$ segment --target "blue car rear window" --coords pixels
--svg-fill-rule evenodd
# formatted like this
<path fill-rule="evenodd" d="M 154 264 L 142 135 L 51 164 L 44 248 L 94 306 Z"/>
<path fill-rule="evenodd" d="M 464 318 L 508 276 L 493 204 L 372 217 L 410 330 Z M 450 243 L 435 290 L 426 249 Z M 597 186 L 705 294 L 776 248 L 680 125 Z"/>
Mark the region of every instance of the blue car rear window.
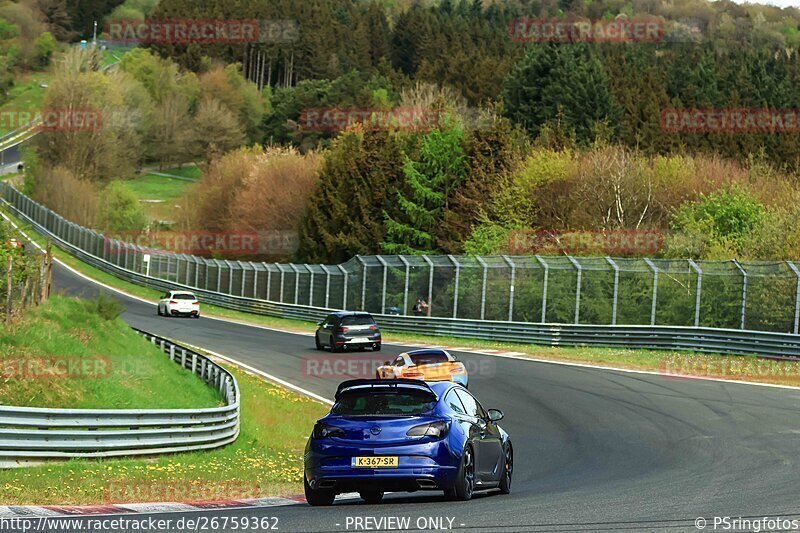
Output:
<path fill-rule="evenodd" d="M 427 393 L 410 391 L 401 393 L 395 392 L 389 393 L 361 392 L 345 393 L 332 408 L 332 413 L 338 415 L 415 415 L 430 412 L 436 405 L 436 399 Z"/>

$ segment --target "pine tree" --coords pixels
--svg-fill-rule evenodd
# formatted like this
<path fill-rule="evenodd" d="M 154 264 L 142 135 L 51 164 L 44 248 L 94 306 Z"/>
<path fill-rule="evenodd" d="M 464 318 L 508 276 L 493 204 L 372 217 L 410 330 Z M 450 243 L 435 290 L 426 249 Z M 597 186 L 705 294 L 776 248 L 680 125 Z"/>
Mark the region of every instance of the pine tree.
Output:
<path fill-rule="evenodd" d="M 436 228 L 444 213 L 448 209 L 450 200 L 455 190 L 465 177 L 467 172 L 467 162 L 462 143 L 464 133 L 461 124 L 454 124 L 445 129 L 432 131 L 423 137 L 418 161 L 407 156 L 403 166 L 404 190 L 397 193 L 397 201 L 402 215 L 397 217 L 385 212 L 386 239 L 381 244 L 383 250 L 388 253 L 397 254 L 432 254 L 437 252 L 436 239 Z"/>

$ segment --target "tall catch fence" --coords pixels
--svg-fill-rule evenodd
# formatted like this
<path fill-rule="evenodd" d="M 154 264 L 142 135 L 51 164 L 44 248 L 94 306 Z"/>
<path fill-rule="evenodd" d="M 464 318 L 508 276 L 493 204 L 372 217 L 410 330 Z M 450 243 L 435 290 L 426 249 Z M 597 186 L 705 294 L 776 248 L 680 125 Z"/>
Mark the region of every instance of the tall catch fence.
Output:
<path fill-rule="evenodd" d="M 551 324 L 677 326 L 751 330 L 797 334 L 800 323 L 800 266 L 790 261 L 759 262 L 747 261 L 701 261 L 668 259 L 553 256 L 358 256 L 340 265 L 292 264 L 221 260 L 151 249 L 105 237 L 101 234 L 68 221 L 6 184 L 0 184 L 0 192 L 8 204 L 66 243 L 124 269 L 172 283 L 236 297 L 321 308 L 360 310 L 387 315 L 413 315 L 416 302 L 423 299 L 429 306 L 424 314 L 440 318 Z"/>

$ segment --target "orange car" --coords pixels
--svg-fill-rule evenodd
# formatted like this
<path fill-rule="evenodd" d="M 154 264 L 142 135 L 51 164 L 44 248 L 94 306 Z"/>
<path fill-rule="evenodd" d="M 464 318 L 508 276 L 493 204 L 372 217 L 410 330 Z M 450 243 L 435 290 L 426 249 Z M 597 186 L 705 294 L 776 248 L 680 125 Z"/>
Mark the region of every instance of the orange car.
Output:
<path fill-rule="evenodd" d="M 376 370 L 376 379 L 419 379 L 425 381 L 454 381 L 468 388 L 468 373 L 463 363 L 459 361 L 447 351 L 440 349 L 422 349 L 400 354 L 393 362 L 387 361 Z"/>

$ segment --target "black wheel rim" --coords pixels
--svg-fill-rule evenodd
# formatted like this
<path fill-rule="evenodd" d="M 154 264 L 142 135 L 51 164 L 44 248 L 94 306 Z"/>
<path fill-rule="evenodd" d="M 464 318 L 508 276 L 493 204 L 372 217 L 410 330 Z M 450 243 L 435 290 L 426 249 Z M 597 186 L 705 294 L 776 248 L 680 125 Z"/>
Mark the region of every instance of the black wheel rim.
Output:
<path fill-rule="evenodd" d="M 472 494 L 474 489 L 474 478 L 475 468 L 473 456 L 471 448 L 467 448 L 464 453 L 464 483 L 465 493 L 469 498 Z"/>
<path fill-rule="evenodd" d="M 507 484 L 510 488 L 512 476 L 513 470 L 513 451 L 511 447 L 507 447 L 505 456 L 506 458 L 506 474 Z"/>

